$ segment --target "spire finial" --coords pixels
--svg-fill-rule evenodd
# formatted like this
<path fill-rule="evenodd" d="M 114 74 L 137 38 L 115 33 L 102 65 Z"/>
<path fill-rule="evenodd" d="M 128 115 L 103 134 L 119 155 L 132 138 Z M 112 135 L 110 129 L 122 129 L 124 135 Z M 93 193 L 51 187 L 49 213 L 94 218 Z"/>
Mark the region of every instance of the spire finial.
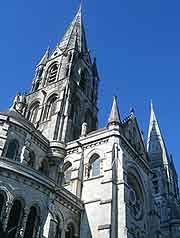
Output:
<path fill-rule="evenodd" d="M 150 104 L 151 106 L 151 110 L 154 111 L 154 110 L 153 107 L 154 109 L 153 104 L 153 100 L 151 99 Z"/>
<path fill-rule="evenodd" d="M 83 0 L 81 0 L 80 3 L 79 9 L 79 13 L 81 13 L 82 12 Z"/>
<path fill-rule="evenodd" d="M 120 124 L 120 118 L 118 106 L 117 101 L 117 96 L 113 96 L 113 102 L 111 112 L 109 117 L 108 124 L 113 124 L 115 123 Z"/>

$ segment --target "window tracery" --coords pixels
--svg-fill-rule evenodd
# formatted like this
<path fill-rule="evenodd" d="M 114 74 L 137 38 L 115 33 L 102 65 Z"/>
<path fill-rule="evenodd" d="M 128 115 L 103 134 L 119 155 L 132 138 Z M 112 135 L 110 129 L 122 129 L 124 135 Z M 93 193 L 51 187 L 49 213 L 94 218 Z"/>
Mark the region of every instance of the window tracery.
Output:
<path fill-rule="evenodd" d="M 130 212 L 132 216 L 135 220 L 141 220 L 143 218 L 144 208 L 144 199 L 141 186 L 140 185 L 137 179 L 133 174 L 129 173 L 128 176 L 128 184 L 130 188 L 129 191 L 129 198 Z"/>
<path fill-rule="evenodd" d="M 54 82 L 56 80 L 58 71 L 58 65 L 59 64 L 55 63 L 53 65 L 49 67 L 48 74 L 48 83 Z"/>

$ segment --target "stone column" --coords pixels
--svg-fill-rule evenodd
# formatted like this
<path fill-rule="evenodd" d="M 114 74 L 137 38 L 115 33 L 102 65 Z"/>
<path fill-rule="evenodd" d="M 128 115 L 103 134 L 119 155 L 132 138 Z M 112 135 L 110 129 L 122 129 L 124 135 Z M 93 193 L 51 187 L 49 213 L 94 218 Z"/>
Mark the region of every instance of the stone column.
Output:
<path fill-rule="evenodd" d="M 37 236 L 37 238 L 42 237 L 43 229 L 43 218 L 41 217 L 39 217 L 39 224 L 37 224 L 38 226 L 36 238 Z M 25 237 L 24 236 L 24 238 L 25 238 Z"/>
<path fill-rule="evenodd" d="M 22 218 L 22 222 L 20 230 L 20 238 L 23 238 L 24 236 L 25 231 L 28 217 L 30 210 L 30 209 L 26 207 L 24 210 L 24 213 Z"/>
<path fill-rule="evenodd" d="M 65 229 L 63 229 L 61 233 L 61 238 L 65 238 Z"/>
<path fill-rule="evenodd" d="M 2 215 L 3 221 L 3 225 L 5 231 L 7 228 L 9 217 L 11 209 L 13 205 L 13 202 L 11 201 L 7 201 L 6 204 L 6 206 L 3 212 L 3 217 Z"/>

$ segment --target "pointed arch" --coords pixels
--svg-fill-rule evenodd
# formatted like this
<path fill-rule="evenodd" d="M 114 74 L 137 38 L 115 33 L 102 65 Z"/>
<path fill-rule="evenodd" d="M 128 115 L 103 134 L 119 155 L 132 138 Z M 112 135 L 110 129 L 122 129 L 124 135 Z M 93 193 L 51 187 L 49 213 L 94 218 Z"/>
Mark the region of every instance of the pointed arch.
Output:
<path fill-rule="evenodd" d="M 30 107 L 28 112 L 27 119 L 33 123 L 36 123 L 37 121 L 37 117 L 39 109 L 40 103 L 41 102 L 37 101 L 33 103 Z"/>
<path fill-rule="evenodd" d="M 47 79 L 48 77 L 48 83 L 51 83 L 55 81 L 57 77 L 58 69 L 59 67 L 57 62 L 55 62 L 49 66 L 48 70 L 48 74 Z"/>
<path fill-rule="evenodd" d="M 130 213 L 134 218 L 136 220 L 142 220 L 147 209 L 147 194 L 145 188 L 145 186 L 143 182 L 140 170 L 139 170 L 135 164 L 132 164 L 128 166 L 127 177 L 127 183 L 129 187 L 129 197 L 128 197 L 130 208 Z"/>
<path fill-rule="evenodd" d="M 18 232 L 19 232 L 18 230 L 20 222 L 21 222 L 23 210 L 23 206 L 22 202 L 18 199 L 14 201 L 9 215 L 9 218 L 6 231 L 9 233 L 11 238 L 15 238 Z"/>
<path fill-rule="evenodd" d="M 56 94 L 54 94 L 50 96 L 47 101 L 46 104 L 44 116 L 44 120 L 46 120 L 50 119 L 50 117 L 54 115 L 56 112 L 57 105 L 58 95 Z"/>
<path fill-rule="evenodd" d="M 27 221 L 25 230 L 24 237 L 29 238 L 35 238 L 37 234 L 39 222 L 39 216 L 37 208 L 34 206 L 33 205 L 30 209 Z"/>
<path fill-rule="evenodd" d="M 89 160 L 88 169 L 88 177 L 95 177 L 100 175 L 101 171 L 101 163 L 99 154 L 96 153 L 92 155 Z"/>
<path fill-rule="evenodd" d="M 69 184 L 71 180 L 72 170 L 72 163 L 68 161 L 66 162 L 65 163 L 63 167 L 64 174 L 64 178 L 65 184 Z"/>

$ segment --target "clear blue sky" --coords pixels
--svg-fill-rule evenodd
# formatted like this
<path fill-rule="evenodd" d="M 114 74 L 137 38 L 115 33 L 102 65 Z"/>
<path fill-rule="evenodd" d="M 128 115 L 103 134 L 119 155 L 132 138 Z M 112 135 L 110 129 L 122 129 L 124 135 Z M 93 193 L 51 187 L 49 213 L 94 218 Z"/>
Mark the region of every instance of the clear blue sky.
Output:
<path fill-rule="evenodd" d="M 98 66 L 101 78 L 99 103 L 100 113 L 99 111 L 100 126 L 106 125 L 111 105 L 112 97 L 115 93 L 118 97 L 120 110 L 122 118 L 126 116 L 131 106 L 135 107 L 136 113 L 140 126 L 147 136 L 147 128 L 149 120 L 149 107 L 150 99 L 153 99 L 156 113 L 169 151 L 173 154 L 177 170 L 180 176 L 180 125 L 180 50 L 180 0 L 175 0 L 171 1 L 167 0 L 114 0 L 110 1 L 102 0 L 87 0 L 84 4 L 84 18 L 89 46 L 93 55 L 97 57 Z M 79 0 L 33 0 L 29 1 L 21 0 L 14 0 L 12 1 L 2 1 L 0 9 L 0 28 L 1 32 L 0 41 L 0 76 L 1 80 L 0 93 L 0 110 L 4 110 L 9 107 L 10 103 L 17 91 L 27 91 L 30 87 L 34 72 L 35 65 L 39 60 L 47 46 L 54 47 L 63 34 L 67 26 L 72 19 L 79 5 Z"/>

